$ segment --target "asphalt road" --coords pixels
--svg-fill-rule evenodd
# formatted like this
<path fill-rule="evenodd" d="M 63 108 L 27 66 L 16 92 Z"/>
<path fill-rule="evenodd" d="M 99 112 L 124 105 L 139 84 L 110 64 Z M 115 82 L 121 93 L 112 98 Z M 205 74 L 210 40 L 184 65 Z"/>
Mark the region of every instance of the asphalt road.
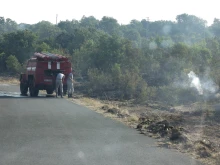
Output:
<path fill-rule="evenodd" d="M 83 107 L 61 98 L 48 98 L 41 96 L 37 98 L 19 97 L 19 90 L 17 86 L 0 85 L 0 164 L 3 165 L 195 165 L 200 164 L 193 159 L 185 155 L 172 150 L 156 147 L 156 141 L 152 139 L 140 134 L 136 131 L 116 121 L 112 120 Z"/>

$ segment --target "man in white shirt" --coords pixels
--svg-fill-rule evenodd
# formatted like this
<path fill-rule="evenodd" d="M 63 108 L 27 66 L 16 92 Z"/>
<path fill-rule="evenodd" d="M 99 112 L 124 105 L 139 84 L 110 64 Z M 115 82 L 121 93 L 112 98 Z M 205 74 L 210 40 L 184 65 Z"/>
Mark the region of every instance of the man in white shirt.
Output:
<path fill-rule="evenodd" d="M 58 94 L 58 90 L 60 86 L 60 94 L 62 99 L 63 97 L 63 83 L 65 76 L 63 73 L 59 73 L 56 78 L 56 98 Z"/>
<path fill-rule="evenodd" d="M 73 81 L 74 83 L 73 77 L 73 73 L 71 73 L 73 72 L 69 73 L 67 81 L 67 87 L 68 97 L 72 97 L 74 90 Z"/>

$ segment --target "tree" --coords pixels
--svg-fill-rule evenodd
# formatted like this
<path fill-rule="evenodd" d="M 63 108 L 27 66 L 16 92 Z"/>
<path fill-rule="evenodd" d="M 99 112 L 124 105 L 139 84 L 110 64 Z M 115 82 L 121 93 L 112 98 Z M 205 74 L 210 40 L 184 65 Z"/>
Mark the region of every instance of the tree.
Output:
<path fill-rule="evenodd" d="M 7 18 L 5 22 L 5 27 L 7 32 L 13 32 L 17 30 L 17 23 L 9 18 Z"/>
<path fill-rule="evenodd" d="M 61 33 L 61 29 L 51 23 L 47 21 L 42 21 L 36 24 L 31 26 L 30 29 L 30 30 L 38 35 L 40 40 L 48 39 L 53 38 L 60 34 Z"/>
<path fill-rule="evenodd" d="M 124 54 L 124 46 L 122 41 L 120 37 L 114 36 L 102 35 L 99 40 L 97 47 L 96 52 L 92 54 L 92 58 L 94 62 L 94 67 L 95 67 L 101 70 L 108 71 L 111 69 L 112 65 L 116 64 L 114 63 L 119 63 L 119 62 Z"/>
<path fill-rule="evenodd" d="M 178 26 L 178 27 L 180 30 L 180 32 L 184 33 L 186 35 L 192 35 L 193 33 L 199 35 L 197 34 L 202 34 L 206 33 L 206 31 L 207 21 L 204 20 L 193 15 L 183 14 L 179 15 L 176 18 Z"/>
<path fill-rule="evenodd" d="M 88 72 L 89 68 L 94 68 L 94 61 L 96 60 L 98 60 L 93 58 L 93 54 L 96 54 L 97 50 L 97 44 L 99 43 L 96 43 L 92 40 L 87 40 L 81 47 L 80 49 L 76 49 L 73 54 L 72 57 L 72 61 L 74 68 L 77 72 L 79 75 L 86 76 Z"/>
<path fill-rule="evenodd" d="M 35 48 L 34 47 L 36 41 L 36 37 L 37 38 L 35 34 L 27 30 L 23 31 L 19 31 L 11 33 L 5 34 L 3 36 L 3 52 L 8 56 L 12 54 L 17 58 L 20 63 L 22 63 L 30 57 L 33 53 Z"/>
<path fill-rule="evenodd" d="M 100 20 L 99 25 L 100 29 L 111 35 L 115 34 L 119 34 L 119 26 L 120 26 L 117 21 L 116 19 L 109 17 L 103 17 L 101 21 Z"/>
<path fill-rule="evenodd" d="M 58 35 L 55 39 L 55 42 L 58 46 L 59 44 L 59 47 L 67 49 L 71 43 L 72 43 L 75 38 L 73 33 L 62 32 L 62 33 Z"/>
<path fill-rule="evenodd" d="M 79 21 L 75 20 L 70 21 L 68 20 L 64 21 L 62 21 L 58 23 L 58 27 L 63 31 L 69 33 L 73 33 L 76 28 L 79 28 L 80 24 L 79 26 Z"/>
<path fill-rule="evenodd" d="M 141 40 L 140 34 L 137 30 L 133 29 L 131 29 L 129 30 L 124 33 L 124 37 L 132 41 L 136 41 L 139 45 L 140 44 L 140 40 Z"/>
<path fill-rule="evenodd" d="M 66 49 L 70 54 L 72 54 L 74 50 L 79 49 L 86 40 L 89 39 L 92 34 L 91 34 L 87 28 L 75 28 L 72 33 L 62 33 L 55 38 L 55 41 L 59 47 Z"/>
<path fill-rule="evenodd" d="M 80 21 L 80 26 L 84 27 L 97 28 L 98 28 L 99 24 L 99 22 L 96 18 L 92 16 L 88 17 L 83 16 L 81 20 Z"/>
<path fill-rule="evenodd" d="M 5 19 L 4 17 L 0 17 L 0 35 L 5 33 L 8 32 L 13 32 L 17 30 L 17 23 L 9 18 Z"/>
<path fill-rule="evenodd" d="M 220 19 L 215 18 L 213 23 L 210 27 L 211 32 L 215 35 L 213 36 L 220 37 Z"/>
<path fill-rule="evenodd" d="M 30 29 L 32 25 L 24 23 L 20 23 L 19 25 L 18 23 L 18 30 L 30 30 Z"/>
<path fill-rule="evenodd" d="M 1 52 L 0 55 L 0 72 L 5 70 L 6 68 L 6 66 L 5 61 L 6 57 L 4 52 Z"/>
<path fill-rule="evenodd" d="M 51 49 L 49 45 L 44 42 L 43 42 L 39 44 L 37 44 L 36 48 L 36 52 L 49 52 Z"/>
<path fill-rule="evenodd" d="M 0 17 L 0 35 L 4 33 L 5 33 L 5 21 L 4 17 Z"/>
<path fill-rule="evenodd" d="M 186 55 L 187 57 L 189 53 L 189 49 L 187 45 L 183 43 L 178 43 L 173 46 L 171 56 L 176 57 L 182 58 L 186 58 Z"/>
<path fill-rule="evenodd" d="M 7 57 L 6 64 L 7 68 L 9 71 L 18 72 L 21 68 L 21 66 L 16 57 L 12 55 L 11 55 Z"/>

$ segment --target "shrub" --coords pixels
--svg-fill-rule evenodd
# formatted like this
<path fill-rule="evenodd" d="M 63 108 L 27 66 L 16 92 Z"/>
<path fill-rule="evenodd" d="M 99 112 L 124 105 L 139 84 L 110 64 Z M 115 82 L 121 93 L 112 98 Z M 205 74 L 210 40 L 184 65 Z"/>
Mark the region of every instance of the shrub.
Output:
<path fill-rule="evenodd" d="M 135 99 L 139 102 L 147 101 L 148 97 L 148 91 L 150 94 L 150 91 L 147 86 L 147 84 L 138 74 L 127 71 L 122 72 L 119 65 L 116 64 L 112 69 L 110 73 L 101 71 L 97 69 L 89 69 L 88 74 L 88 80 L 89 80 L 86 86 L 87 86 L 87 92 L 94 95 L 101 96 L 104 94 L 110 95 L 111 98 L 120 99 Z"/>
<path fill-rule="evenodd" d="M 112 89 L 112 79 L 110 75 L 101 71 L 100 71 L 97 69 L 89 69 L 88 72 L 88 77 L 89 81 L 87 85 L 88 91 L 90 92 L 94 92 L 98 93 Z"/>

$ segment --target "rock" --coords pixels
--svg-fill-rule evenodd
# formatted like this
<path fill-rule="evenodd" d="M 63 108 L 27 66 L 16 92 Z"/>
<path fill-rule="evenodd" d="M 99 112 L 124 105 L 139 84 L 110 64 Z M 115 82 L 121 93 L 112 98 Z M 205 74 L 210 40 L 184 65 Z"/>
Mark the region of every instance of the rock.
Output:
<path fill-rule="evenodd" d="M 183 127 L 179 127 L 179 131 L 186 131 Z"/>
<path fill-rule="evenodd" d="M 173 107 L 169 109 L 169 113 L 170 112 L 172 113 L 176 111 L 175 108 L 174 109 Z"/>
<path fill-rule="evenodd" d="M 140 134 L 144 134 L 145 136 L 146 132 L 144 130 L 140 130 Z"/>
<path fill-rule="evenodd" d="M 146 119 L 146 117 L 141 117 L 137 120 L 140 122 L 144 122 Z"/>
<path fill-rule="evenodd" d="M 199 148 L 199 150 L 197 152 L 198 155 L 202 158 L 206 158 L 211 156 L 211 154 L 207 151 L 205 147 L 203 147 Z"/>
<path fill-rule="evenodd" d="M 181 136 L 181 134 L 178 129 L 174 128 L 171 130 L 170 140 L 178 140 Z"/>
<path fill-rule="evenodd" d="M 143 126 L 141 123 L 137 125 L 136 129 L 137 129 L 141 130 Z"/>
<path fill-rule="evenodd" d="M 141 121 L 137 126 L 137 129 L 141 128 L 145 125 L 146 126 L 150 125 L 152 122 L 152 121 L 148 119 L 144 121 L 142 119 L 142 123 Z"/>
<path fill-rule="evenodd" d="M 167 120 L 165 120 L 155 123 L 158 125 L 164 125 L 165 128 L 168 128 L 169 126 L 169 124 Z"/>
<path fill-rule="evenodd" d="M 113 108 L 109 109 L 108 108 L 107 112 L 113 114 L 118 114 L 119 111 L 117 110 L 119 109 Z"/>
<path fill-rule="evenodd" d="M 208 140 L 204 139 L 199 142 L 210 149 L 214 148 L 212 147 L 212 143 Z"/>
<path fill-rule="evenodd" d="M 100 108 L 103 110 L 108 110 L 110 108 L 106 105 L 105 105 Z"/>
<path fill-rule="evenodd" d="M 165 120 L 155 123 L 151 123 L 147 128 L 148 132 L 150 132 L 154 134 L 158 134 L 162 137 L 166 136 L 167 135 L 169 134 L 167 133 L 173 134 L 171 133 L 173 132 L 169 131 L 173 129 L 173 126 L 170 126 L 169 122 Z M 173 136 L 176 136 L 174 133 Z"/>
<path fill-rule="evenodd" d="M 126 114 L 120 114 L 120 113 L 116 115 L 120 118 L 125 118 L 130 116 Z"/>

